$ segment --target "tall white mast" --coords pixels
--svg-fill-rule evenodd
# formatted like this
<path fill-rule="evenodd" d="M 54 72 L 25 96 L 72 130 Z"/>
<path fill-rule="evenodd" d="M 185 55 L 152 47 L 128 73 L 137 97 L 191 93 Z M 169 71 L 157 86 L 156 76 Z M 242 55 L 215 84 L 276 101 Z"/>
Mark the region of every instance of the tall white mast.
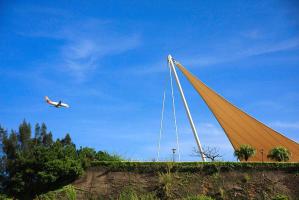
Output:
<path fill-rule="evenodd" d="M 190 112 L 189 107 L 185 98 L 185 96 L 182 88 L 175 68 L 174 65 L 173 59 L 171 55 L 168 55 L 168 62 L 170 63 L 170 67 L 173 73 L 175 78 L 181 95 L 184 105 L 186 111 L 190 124 L 191 128 L 195 138 L 198 148 L 199 151 L 201 155 L 203 161 L 206 161 L 206 159 L 203 153 L 203 150 L 198 136 L 197 131 L 195 126 Z"/>

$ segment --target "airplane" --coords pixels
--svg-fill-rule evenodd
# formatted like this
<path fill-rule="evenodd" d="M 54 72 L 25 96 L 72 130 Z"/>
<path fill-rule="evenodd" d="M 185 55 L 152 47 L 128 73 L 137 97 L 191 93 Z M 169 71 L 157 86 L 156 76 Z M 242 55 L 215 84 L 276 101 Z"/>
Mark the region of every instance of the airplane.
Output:
<path fill-rule="evenodd" d="M 47 103 L 57 108 L 66 107 L 64 108 L 69 108 L 70 106 L 68 104 L 64 103 L 60 102 L 62 101 L 56 102 L 52 101 L 47 97 L 49 96 L 45 96 L 45 99 Z"/>

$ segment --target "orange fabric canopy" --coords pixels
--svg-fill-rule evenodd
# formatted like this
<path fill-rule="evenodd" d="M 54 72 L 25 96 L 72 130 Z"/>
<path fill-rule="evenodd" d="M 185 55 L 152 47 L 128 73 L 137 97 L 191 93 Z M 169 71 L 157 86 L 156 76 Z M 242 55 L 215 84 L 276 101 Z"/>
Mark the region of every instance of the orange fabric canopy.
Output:
<path fill-rule="evenodd" d="M 177 66 L 187 78 L 193 86 L 196 91 L 198 92 L 214 115 L 226 134 L 232 145 L 234 149 L 238 149 L 242 144 L 246 144 L 251 146 L 256 149 L 256 154 L 248 160 L 252 161 L 270 161 L 267 157 L 270 150 L 275 147 L 280 146 L 286 147 L 291 153 L 290 162 L 299 162 L 299 144 L 286 137 L 270 128 L 249 115 L 238 108 L 232 104 L 208 87 L 177 62 L 174 62 Z M 263 151 L 263 154 L 260 152 Z"/>

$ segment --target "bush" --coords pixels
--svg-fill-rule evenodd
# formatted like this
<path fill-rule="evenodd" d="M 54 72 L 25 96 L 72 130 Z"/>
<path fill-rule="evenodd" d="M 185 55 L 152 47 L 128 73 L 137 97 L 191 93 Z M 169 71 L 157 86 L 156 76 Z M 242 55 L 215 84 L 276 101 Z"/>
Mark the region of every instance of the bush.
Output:
<path fill-rule="evenodd" d="M 289 200 L 288 196 L 279 194 L 277 195 L 276 196 L 271 199 L 273 200 Z"/>
<path fill-rule="evenodd" d="M 171 197 L 171 189 L 174 183 L 174 177 L 172 173 L 170 172 L 170 168 L 166 173 L 159 173 L 159 182 L 161 186 L 160 187 L 160 192 L 159 192 L 161 197 L 163 197 L 163 199 L 167 199 Z"/>
<path fill-rule="evenodd" d="M 177 163 L 172 163 L 171 172 L 205 172 L 205 169 L 212 168 L 216 168 L 222 171 L 239 170 L 245 171 L 244 170 L 280 170 L 291 172 L 299 172 L 299 163 L 282 163 L 276 162 L 272 163 L 264 162 L 265 163 L 259 162 L 248 162 L 250 163 L 244 162 L 179 162 Z M 169 163 L 167 162 L 114 162 L 98 161 L 94 161 L 90 163 L 92 167 L 99 167 L 108 169 L 110 171 L 124 171 L 128 172 L 132 171 L 142 173 L 154 173 L 161 172 L 166 173 L 169 169 Z"/>
<path fill-rule="evenodd" d="M 125 187 L 121 192 L 119 195 L 118 200 L 137 200 L 139 199 L 137 194 L 135 190 L 134 190 L 130 187 Z"/>
<path fill-rule="evenodd" d="M 266 156 L 272 160 L 280 162 L 285 162 L 289 160 L 291 155 L 288 149 L 284 147 L 283 147 L 279 146 L 281 147 L 276 147 L 270 150 L 268 155 Z"/>
<path fill-rule="evenodd" d="M 254 148 L 249 145 L 244 145 L 244 144 L 240 146 L 240 148 L 235 150 L 234 154 L 240 161 L 244 160 L 246 161 L 251 157 L 254 155 L 255 155 L 256 151 Z"/>
<path fill-rule="evenodd" d="M 212 165 L 205 165 L 203 166 L 203 170 L 207 175 L 211 175 L 217 173 L 218 171 L 218 169 L 216 165 L 210 164 Z"/>
<path fill-rule="evenodd" d="M 48 192 L 44 194 L 36 196 L 37 197 L 33 200 L 55 200 L 59 199 L 72 200 L 76 200 L 76 192 L 74 186 L 70 185 L 67 185 L 60 189 Z"/>

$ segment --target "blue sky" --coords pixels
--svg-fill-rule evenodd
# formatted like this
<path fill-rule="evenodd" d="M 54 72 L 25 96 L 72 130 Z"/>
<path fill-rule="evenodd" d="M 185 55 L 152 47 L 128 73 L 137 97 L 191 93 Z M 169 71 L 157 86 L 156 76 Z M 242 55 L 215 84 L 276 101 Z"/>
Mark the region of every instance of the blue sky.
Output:
<path fill-rule="evenodd" d="M 295 1 L 133 1 L 1 1 L 0 6 L 0 124 L 9 129 L 16 128 L 24 118 L 33 124 L 44 121 L 57 139 L 69 132 L 77 146 L 88 146 L 101 150 L 117 153 L 129 159 L 150 160 L 156 157 L 163 89 L 167 90 L 164 132 L 161 145 L 161 159 L 171 159 L 171 148 L 175 147 L 175 135 L 171 111 L 171 103 L 168 70 L 165 57 L 170 54 L 204 82 L 228 100 L 261 121 L 295 141 L 299 140 L 299 4 Z M 203 146 L 218 147 L 225 160 L 234 160 L 232 147 L 215 119 L 186 79 L 179 74 Z M 182 160 L 194 160 L 199 158 L 191 156 L 195 143 L 177 88 L 175 88 L 175 95 Z M 71 105 L 71 109 L 57 109 L 47 106 L 42 98 L 46 95 L 55 100 L 63 100 Z"/>

